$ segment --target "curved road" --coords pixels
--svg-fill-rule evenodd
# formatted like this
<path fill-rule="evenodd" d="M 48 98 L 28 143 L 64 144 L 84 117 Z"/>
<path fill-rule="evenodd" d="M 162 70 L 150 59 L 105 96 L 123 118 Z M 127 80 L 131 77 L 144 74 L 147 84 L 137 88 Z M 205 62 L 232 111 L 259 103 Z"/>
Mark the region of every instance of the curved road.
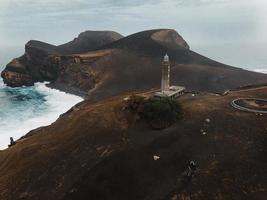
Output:
<path fill-rule="evenodd" d="M 232 106 L 237 109 L 243 111 L 250 112 L 254 113 L 267 114 L 267 111 L 252 109 L 241 106 L 236 103 L 237 101 L 242 100 L 254 100 L 263 101 L 267 102 L 267 100 L 265 99 L 248 98 L 247 98 L 240 98 L 233 100 L 231 103 Z"/>

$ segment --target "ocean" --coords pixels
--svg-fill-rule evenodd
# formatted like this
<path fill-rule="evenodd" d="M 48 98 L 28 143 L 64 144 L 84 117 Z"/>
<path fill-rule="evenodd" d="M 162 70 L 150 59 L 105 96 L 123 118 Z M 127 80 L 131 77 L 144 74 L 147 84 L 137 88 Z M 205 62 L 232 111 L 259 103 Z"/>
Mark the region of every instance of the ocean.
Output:
<path fill-rule="evenodd" d="M 30 131 L 36 128 L 49 125 L 55 121 L 60 115 L 68 110 L 73 106 L 83 100 L 83 99 L 77 96 L 68 94 L 57 90 L 46 87 L 44 83 L 37 83 L 31 87 L 11 88 L 4 85 L 4 84 L 1 78 L 0 81 L 0 149 L 6 148 L 9 143 L 9 138 L 12 137 L 16 140 Z M 266 51 L 255 52 L 249 49 L 238 47 L 232 47 L 232 52 L 221 46 L 216 47 L 212 46 L 199 46 L 195 45 L 195 51 L 218 61 L 238 67 L 244 66 L 245 69 L 258 72 L 267 73 L 267 60 L 263 52 Z M 0 70 L 2 70 L 10 60 L 23 54 L 24 50 L 23 48 L 17 48 L 11 47 L 0 50 Z"/>
<path fill-rule="evenodd" d="M 51 89 L 45 86 L 45 83 L 37 83 L 31 87 L 11 88 L 4 85 L 2 79 L 0 79 L 0 145 L 0 149 L 6 148 L 9 143 L 10 139 L 8 138 L 12 137 L 16 140 L 30 131 L 36 128 L 49 125 L 55 121 L 59 116 L 61 114 L 69 110 L 73 106 L 83 100 L 82 98 L 77 96 L 68 94 L 54 89 Z M 0 68 L 1 72 L 4 67 L 11 59 L 19 56 L 23 54 L 23 49 L 11 48 L 0 51 Z"/>

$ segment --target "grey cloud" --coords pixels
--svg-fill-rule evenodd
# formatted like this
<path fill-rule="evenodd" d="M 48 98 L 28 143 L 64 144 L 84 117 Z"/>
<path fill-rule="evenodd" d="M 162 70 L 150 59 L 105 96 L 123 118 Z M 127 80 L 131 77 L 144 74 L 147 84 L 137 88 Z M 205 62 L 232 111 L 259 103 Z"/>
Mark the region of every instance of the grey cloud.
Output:
<path fill-rule="evenodd" d="M 145 5 L 149 4 L 150 5 L 154 5 L 159 4 L 163 2 L 163 0 L 144 0 L 146 1 L 142 0 L 104 0 L 103 2 L 105 6 L 116 7 L 133 7 Z"/>
<path fill-rule="evenodd" d="M 221 4 L 223 4 L 233 2 L 232 0 L 176 0 L 176 3 L 179 5 L 192 5 L 196 6 L 203 5 Z"/>
<path fill-rule="evenodd" d="M 56 40 L 55 33 L 61 35 L 59 42 L 67 41 L 80 32 L 89 29 L 109 29 L 121 32 L 123 34 L 127 34 L 144 29 L 167 27 L 176 29 L 181 32 L 190 39 L 201 40 L 210 39 L 219 40 L 220 35 L 227 39 L 231 39 L 231 35 L 237 36 L 242 31 L 248 35 L 257 29 L 258 12 L 245 12 L 238 6 L 243 5 L 250 0 L 237 0 L 233 1 L 227 0 L 133 0 L 35 0 L 4 0 L 9 8 L 1 7 L 3 0 L 0 0 L 0 22 L 1 36 L 7 38 L 4 40 L 19 40 L 24 42 L 29 39 L 33 38 L 51 40 Z M 233 9 L 230 5 L 234 4 L 239 5 Z M 265 1 L 263 0 L 254 0 L 257 1 Z M 229 28 L 228 32 L 225 27 Z"/>

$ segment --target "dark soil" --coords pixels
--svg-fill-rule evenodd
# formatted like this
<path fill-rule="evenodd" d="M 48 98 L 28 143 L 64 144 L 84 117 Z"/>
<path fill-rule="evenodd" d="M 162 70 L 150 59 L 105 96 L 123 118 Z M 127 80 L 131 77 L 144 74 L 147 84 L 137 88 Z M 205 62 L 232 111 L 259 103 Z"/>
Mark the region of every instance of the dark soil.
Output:
<path fill-rule="evenodd" d="M 194 96 L 188 94 L 179 99 L 185 114 L 183 119 L 167 129 L 161 130 L 151 130 L 147 124 L 136 120 L 135 116 L 131 116 L 124 108 L 125 104 L 123 99 L 129 95 L 119 96 L 95 103 L 86 101 L 76 106 L 50 126 L 35 130 L 11 148 L 0 152 L 0 199 L 9 200 L 25 199 L 38 200 L 88 200 L 171 200 L 219 200 L 223 199 L 244 200 L 265 200 L 267 195 L 267 156 L 267 115 L 261 116 L 235 110 L 230 104 L 232 100 L 241 97 L 267 98 L 267 87 L 231 92 L 225 96 L 200 93 Z M 196 161 L 198 168 L 192 179 L 185 178 L 185 171 L 190 160 Z M 161 157 L 154 161 L 154 156 Z"/>

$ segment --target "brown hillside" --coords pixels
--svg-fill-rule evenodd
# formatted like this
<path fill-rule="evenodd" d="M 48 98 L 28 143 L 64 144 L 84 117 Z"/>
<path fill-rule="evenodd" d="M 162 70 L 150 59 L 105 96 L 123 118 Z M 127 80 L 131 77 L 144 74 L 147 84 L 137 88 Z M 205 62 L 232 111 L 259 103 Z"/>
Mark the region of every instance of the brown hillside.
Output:
<path fill-rule="evenodd" d="M 219 92 L 244 86 L 254 84 L 267 83 L 267 75 L 247 71 L 242 69 L 231 67 L 214 61 L 200 55 L 190 50 L 186 42 L 178 33 L 173 30 L 152 30 L 134 34 L 111 43 L 103 47 L 96 52 L 88 52 L 85 54 L 74 55 L 80 60 L 78 62 L 65 62 L 60 68 L 60 73 L 57 79 L 51 85 L 58 88 L 68 90 L 78 88 L 89 94 L 89 98 L 98 99 L 108 97 L 132 90 L 140 90 L 160 87 L 161 67 L 162 58 L 165 53 L 168 53 L 172 62 L 171 73 L 172 84 L 181 85 L 186 86 L 188 90 Z M 93 57 L 96 53 L 100 56 Z M 100 53 L 104 50 L 105 53 Z"/>
<path fill-rule="evenodd" d="M 230 102 L 237 97 L 250 97 L 267 98 L 267 87 L 231 92 L 226 96 L 220 96 L 212 94 L 200 94 L 196 96 L 188 94 L 179 99 L 184 111 L 184 119 L 168 129 L 160 131 L 152 131 L 142 122 L 135 122 L 131 116 L 123 109 L 125 95 L 115 97 L 93 104 L 87 101 L 76 106 L 50 126 L 38 129 L 31 132 L 14 146 L 6 150 L 0 152 L 0 199 L 11 200 L 23 199 L 40 200 L 88 200 L 139 200 L 144 199 L 155 200 L 164 199 L 191 200 L 238 199 L 265 200 L 267 193 L 266 161 L 267 146 L 266 129 L 267 131 L 266 115 L 258 115 L 237 111 L 230 106 Z M 191 182 L 185 182 L 182 177 L 187 164 L 191 160 L 197 161 L 198 167 L 196 175 Z M 161 157 L 156 161 L 152 160 L 154 155 Z M 206 118 L 210 119 L 209 126 L 205 122 Z M 205 130 L 207 134 L 203 136 L 201 129 Z"/>

